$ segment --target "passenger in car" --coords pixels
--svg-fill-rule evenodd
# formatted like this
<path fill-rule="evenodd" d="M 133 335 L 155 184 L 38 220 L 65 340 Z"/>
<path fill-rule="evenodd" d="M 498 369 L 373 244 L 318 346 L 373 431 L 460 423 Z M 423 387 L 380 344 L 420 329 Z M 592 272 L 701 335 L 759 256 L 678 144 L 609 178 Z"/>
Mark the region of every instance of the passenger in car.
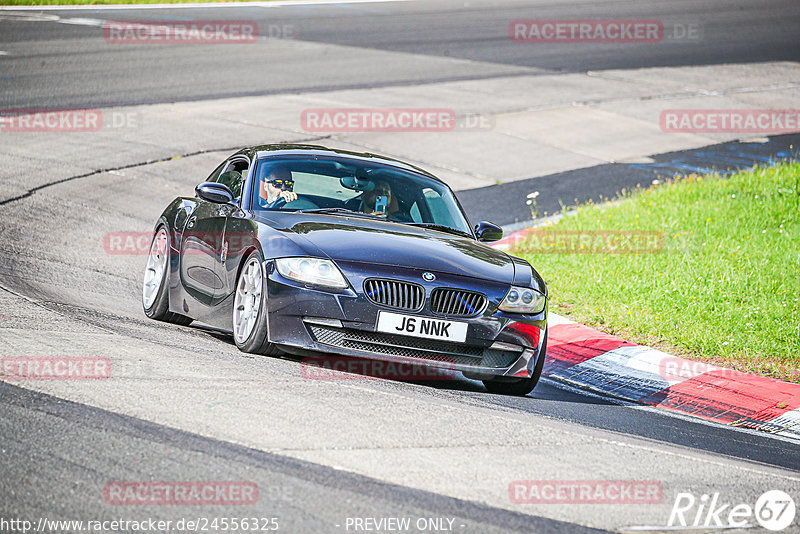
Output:
<path fill-rule="evenodd" d="M 361 200 L 360 211 L 374 215 L 383 216 L 389 220 L 401 222 L 411 222 L 411 216 L 406 212 L 402 211 L 400 204 L 389 183 L 381 180 L 376 180 L 374 188 L 370 191 L 364 192 L 361 196 Z M 385 202 L 378 202 L 379 199 Z"/>

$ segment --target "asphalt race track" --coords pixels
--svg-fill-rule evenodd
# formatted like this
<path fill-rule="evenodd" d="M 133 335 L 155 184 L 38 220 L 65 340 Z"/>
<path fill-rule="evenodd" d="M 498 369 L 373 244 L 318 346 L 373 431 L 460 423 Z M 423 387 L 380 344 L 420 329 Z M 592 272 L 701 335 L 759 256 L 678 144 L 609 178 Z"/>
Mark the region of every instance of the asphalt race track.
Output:
<path fill-rule="evenodd" d="M 0 532 L 22 532 L 1 520 L 166 520 L 183 523 L 218 518 L 276 518 L 281 532 L 401 531 L 365 521 L 410 518 L 410 532 L 590 532 L 666 526 L 678 494 L 718 495 L 718 503 L 754 505 L 763 492 L 778 489 L 800 497 L 800 445 L 789 440 L 672 415 L 571 390 L 545 378 L 527 398 L 489 395 L 480 383 L 466 379 L 408 382 L 353 376 L 345 380 L 308 379 L 298 358 L 257 357 L 239 352 L 230 338 L 201 326 L 179 327 L 148 320 L 141 311 L 141 285 L 147 250 L 111 248 L 109 235 L 146 236 L 168 201 L 189 193 L 234 149 L 249 144 L 290 141 L 380 152 L 426 166 L 451 184 L 473 216 L 510 224 L 525 219 L 524 194 L 539 187 L 550 207 L 620 190 L 660 169 L 668 173 L 685 165 L 714 168 L 779 158 L 798 146 L 796 134 L 744 140 L 738 135 L 665 134 L 657 128 L 660 109 L 714 101 L 716 107 L 797 108 L 800 101 L 800 5 L 795 1 L 754 2 L 734 1 L 497 2 L 436 0 L 158 9 L 0 10 L 0 109 L 93 109 L 102 115 L 104 128 L 93 132 L 0 132 L 0 356 L 103 356 L 113 363 L 111 378 L 98 381 L 0 381 Z M 460 117 L 490 117 L 486 128 L 452 134 L 331 134 L 298 127 L 298 109 L 354 107 L 453 107 Z M 514 19 L 591 19 L 661 19 L 670 27 L 695 27 L 698 37 L 644 45 L 526 45 L 509 41 L 508 24 Z M 112 45 L 103 38 L 103 21 L 223 20 L 257 21 L 262 38 L 252 45 Z M 239 505 L 117 505 L 103 495 L 109 484 L 122 481 L 243 481 L 258 486 L 257 502 Z M 510 484 L 519 481 L 653 481 L 664 490 L 658 502 L 619 504 L 519 504 L 509 496 Z M 75 525 L 40 531 L 79 531 Z"/>
<path fill-rule="evenodd" d="M 66 19 L 161 21 L 202 20 L 258 20 L 262 37 L 288 34 L 293 40 L 347 48 L 345 53 L 339 48 L 338 58 L 299 47 L 286 47 L 273 54 L 268 38 L 252 47 L 207 47 L 199 53 L 191 47 L 129 46 L 109 52 L 103 40 L 95 39 L 96 29 L 79 23 L 43 23 L 17 22 L 13 16 L 4 17 L 3 42 L 24 48 L 24 53 L 5 58 L 4 74 L 9 76 L 0 93 L 4 105 L 19 107 L 35 105 L 94 107 L 353 88 L 376 88 L 464 79 L 482 79 L 537 70 L 542 73 L 677 66 L 797 60 L 800 6 L 790 0 L 758 3 L 737 0 L 723 3 L 711 1 L 686 2 L 552 2 L 504 1 L 497 4 L 472 1 L 468 6 L 447 1 L 435 0 L 427 2 L 402 2 L 378 4 L 341 4 L 279 8 L 175 9 L 108 11 L 23 11 L 23 18 L 59 16 Z M 702 44 L 689 40 L 634 47 L 618 44 L 604 47 L 582 46 L 565 53 L 563 47 L 548 44 L 533 49 L 508 40 L 508 22 L 517 19 L 566 19 L 579 18 L 661 19 L 668 24 L 697 25 Z M 376 63 L 375 51 L 395 52 L 406 56 L 388 64 Z M 299 60 L 308 68 L 296 68 Z M 200 78 L 197 73 L 214 73 Z M 466 60 L 457 63 L 442 59 Z"/>

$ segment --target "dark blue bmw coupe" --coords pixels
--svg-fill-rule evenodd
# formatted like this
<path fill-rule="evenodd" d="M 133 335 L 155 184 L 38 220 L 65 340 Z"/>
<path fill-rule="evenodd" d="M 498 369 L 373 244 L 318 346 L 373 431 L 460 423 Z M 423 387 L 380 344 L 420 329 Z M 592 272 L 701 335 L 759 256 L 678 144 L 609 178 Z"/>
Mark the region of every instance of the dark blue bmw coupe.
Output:
<path fill-rule="evenodd" d="M 175 198 L 158 219 L 147 262 L 142 297 L 147 317 L 184 325 L 197 321 L 230 332 L 238 348 L 245 352 L 275 355 L 282 351 L 303 355 L 325 353 L 411 364 L 462 372 L 468 378 L 482 380 L 490 392 L 525 395 L 535 387 L 543 368 L 547 338 L 547 289 L 541 277 L 529 263 L 483 244 L 501 239 L 503 230 L 487 221 L 471 226 L 451 189 L 436 177 L 414 166 L 373 154 L 348 152 L 307 145 L 265 145 L 243 149 L 223 161 L 196 190 L 196 196 Z"/>

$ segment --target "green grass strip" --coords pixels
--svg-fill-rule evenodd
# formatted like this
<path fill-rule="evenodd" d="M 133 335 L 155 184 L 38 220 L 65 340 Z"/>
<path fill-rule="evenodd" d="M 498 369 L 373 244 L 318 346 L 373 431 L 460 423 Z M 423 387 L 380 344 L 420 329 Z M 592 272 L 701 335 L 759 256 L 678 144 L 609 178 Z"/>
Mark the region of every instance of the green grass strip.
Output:
<path fill-rule="evenodd" d="M 800 163 L 784 163 L 727 176 L 688 176 L 623 195 L 622 201 L 603 205 L 588 204 L 578 207 L 576 213 L 534 234 L 512 252 L 529 260 L 547 281 L 551 296 L 550 310 L 596 328 L 698 360 L 800 383 Z"/>

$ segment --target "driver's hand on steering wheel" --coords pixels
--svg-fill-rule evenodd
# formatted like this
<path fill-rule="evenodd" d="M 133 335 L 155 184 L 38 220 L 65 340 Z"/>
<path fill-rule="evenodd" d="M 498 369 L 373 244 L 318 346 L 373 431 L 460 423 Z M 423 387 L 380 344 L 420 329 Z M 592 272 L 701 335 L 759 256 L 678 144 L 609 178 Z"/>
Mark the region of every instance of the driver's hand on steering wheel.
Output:
<path fill-rule="evenodd" d="M 297 200 L 298 196 L 297 193 L 296 193 L 292 191 L 288 191 L 284 190 L 279 195 L 279 197 L 284 199 L 286 203 L 288 203 Z"/>

